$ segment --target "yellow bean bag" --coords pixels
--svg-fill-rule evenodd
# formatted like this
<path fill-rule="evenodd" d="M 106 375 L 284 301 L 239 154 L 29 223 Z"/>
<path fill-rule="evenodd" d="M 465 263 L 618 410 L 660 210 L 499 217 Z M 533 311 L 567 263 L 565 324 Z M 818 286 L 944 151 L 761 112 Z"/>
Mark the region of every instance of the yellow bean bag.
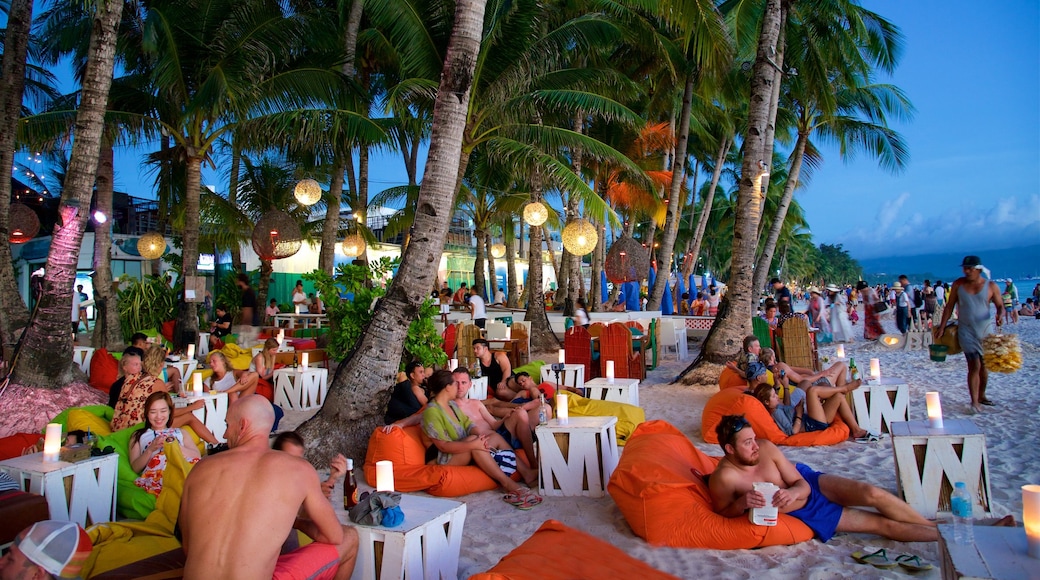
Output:
<path fill-rule="evenodd" d="M 236 344 L 226 344 L 220 351 L 227 357 L 234 370 L 247 370 L 251 363 L 253 356 L 250 348 L 243 348 Z"/>
<path fill-rule="evenodd" d="M 573 393 L 568 393 L 568 411 L 570 416 L 614 416 L 618 418 L 616 426 L 616 436 L 618 445 L 623 446 L 639 424 L 645 421 L 645 411 L 640 407 L 628 404 L 601 400 L 589 399 Z"/>

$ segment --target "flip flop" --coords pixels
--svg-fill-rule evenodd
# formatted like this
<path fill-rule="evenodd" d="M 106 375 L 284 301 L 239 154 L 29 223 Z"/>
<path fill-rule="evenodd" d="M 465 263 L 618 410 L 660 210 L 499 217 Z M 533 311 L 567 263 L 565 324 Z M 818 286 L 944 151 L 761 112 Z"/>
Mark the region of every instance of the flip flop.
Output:
<path fill-rule="evenodd" d="M 888 559 L 886 551 L 883 547 L 871 552 L 867 552 L 873 547 L 867 547 L 860 551 L 852 553 L 851 557 L 859 563 L 864 564 L 871 565 L 879 569 L 892 569 L 898 566 L 898 564 Z"/>
<path fill-rule="evenodd" d="M 930 570 L 935 567 L 929 562 L 922 560 L 919 556 L 911 554 L 902 554 L 895 559 L 896 563 L 907 571 L 914 572 L 918 572 Z"/>
<path fill-rule="evenodd" d="M 996 403 L 988 399 L 983 399 L 979 401 L 981 405 L 992 406 L 996 406 Z"/>
<path fill-rule="evenodd" d="M 513 504 L 516 508 L 524 511 L 529 510 L 543 502 L 543 498 L 538 495 L 531 490 L 524 490 L 517 494 L 521 503 Z"/>
<path fill-rule="evenodd" d="M 861 437 L 856 438 L 855 441 L 857 443 L 864 444 L 877 443 L 882 439 L 879 435 L 867 432 L 867 434 Z"/>

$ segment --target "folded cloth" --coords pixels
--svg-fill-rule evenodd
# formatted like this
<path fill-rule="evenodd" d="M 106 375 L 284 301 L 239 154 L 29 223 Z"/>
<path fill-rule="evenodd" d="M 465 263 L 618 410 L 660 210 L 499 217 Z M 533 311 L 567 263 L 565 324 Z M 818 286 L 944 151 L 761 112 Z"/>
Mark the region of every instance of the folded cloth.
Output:
<path fill-rule="evenodd" d="M 385 510 L 389 508 L 396 508 L 400 505 L 401 494 L 397 492 L 366 492 L 361 494 L 358 504 L 349 510 L 350 521 L 364 525 L 376 526 L 382 524 Z"/>
<path fill-rule="evenodd" d="M 404 517 L 403 512 L 399 506 L 388 508 L 384 508 L 382 511 L 382 521 L 381 525 L 385 527 L 393 527 L 398 525 L 403 522 Z"/>

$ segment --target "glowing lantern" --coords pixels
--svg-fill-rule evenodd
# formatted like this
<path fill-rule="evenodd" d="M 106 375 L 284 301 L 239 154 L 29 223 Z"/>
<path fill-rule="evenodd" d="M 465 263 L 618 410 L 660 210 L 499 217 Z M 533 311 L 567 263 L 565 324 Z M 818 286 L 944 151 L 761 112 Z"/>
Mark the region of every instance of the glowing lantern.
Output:
<path fill-rule="evenodd" d="M 366 249 L 366 244 L 364 240 L 360 235 L 355 233 L 349 235 L 342 241 L 341 246 L 344 253 L 347 257 L 355 258 L 363 254 Z"/>
<path fill-rule="evenodd" d="M 505 256 L 506 249 L 504 244 L 493 244 L 490 251 L 492 256 L 497 259 Z"/>
<path fill-rule="evenodd" d="M 138 253 L 144 258 L 151 260 L 158 259 L 165 253 L 167 246 L 165 238 L 157 232 L 148 232 L 139 238 L 137 244 Z"/>
<path fill-rule="evenodd" d="M 532 226 L 541 226 L 548 218 L 548 211 L 544 204 L 540 202 L 533 202 L 526 205 L 523 212 L 525 222 Z"/>
<path fill-rule="evenodd" d="M 313 205 L 321 199 L 322 191 L 318 182 L 312 179 L 304 179 L 297 183 L 294 189 L 294 194 L 296 198 L 302 205 L 309 206 Z"/>
<path fill-rule="evenodd" d="M 582 256 L 590 253 L 595 249 L 598 239 L 598 235 L 595 227 L 588 221 L 584 219 L 577 219 L 568 224 L 562 231 L 562 239 L 564 247 L 572 254 Z"/>

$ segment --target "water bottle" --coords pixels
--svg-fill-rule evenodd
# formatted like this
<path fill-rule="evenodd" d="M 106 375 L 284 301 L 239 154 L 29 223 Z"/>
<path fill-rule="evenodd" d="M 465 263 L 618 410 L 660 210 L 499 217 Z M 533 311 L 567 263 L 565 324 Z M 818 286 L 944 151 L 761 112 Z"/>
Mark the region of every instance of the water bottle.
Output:
<path fill-rule="evenodd" d="M 954 524 L 954 540 L 956 544 L 963 545 L 970 545 L 974 543 L 972 514 L 973 506 L 973 499 L 964 482 L 956 482 L 954 490 L 951 496 L 951 509 L 953 514 Z"/>

